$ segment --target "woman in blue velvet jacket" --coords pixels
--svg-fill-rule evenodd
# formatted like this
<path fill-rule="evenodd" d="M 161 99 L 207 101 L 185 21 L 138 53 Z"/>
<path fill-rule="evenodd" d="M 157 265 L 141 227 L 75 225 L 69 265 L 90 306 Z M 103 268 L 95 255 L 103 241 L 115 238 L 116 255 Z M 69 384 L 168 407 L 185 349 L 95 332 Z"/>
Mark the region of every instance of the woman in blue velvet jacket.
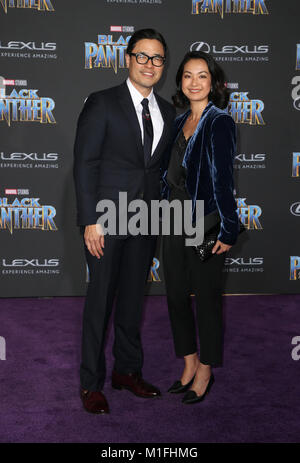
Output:
<path fill-rule="evenodd" d="M 193 223 L 195 219 L 195 200 L 204 200 L 204 222 L 211 220 L 211 216 L 217 216 L 220 223 L 220 231 L 210 259 L 201 262 L 192 246 L 185 246 L 185 235 L 165 236 L 163 240 L 163 260 L 169 313 L 173 335 L 176 355 L 184 357 L 185 363 L 181 379 L 176 381 L 168 390 L 173 393 L 185 392 L 182 402 L 188 404 L 202 401 L 214 382 L 212 367 L 222 363 L 222 270 L 226 253 L 237 240 L 239 229 L 237 209 L 233 191 L 233 163 L 236 147 L 236 129 L 234 121 L 223 109 L 227 106 L 229 97 L 225 84 L 225 77 L 223 71 L 210 55 L 199 51 L 187 53 L 178 70 L 176 78 L 177 92 L 173 99 L 176 106 L 190 108 L 175 120 L 174 140 L 167 168 L 163 174 L 165 186 L 165 197 L 171 201 L 176 198 L 182 201 L 192 198 L 193 212 Z M 196 323 L 190 303 L 190 293 L 195 293 L 196 303 Z M 199 335 L 200 347 L 200 358 L 197 352 L 196 331 Z"/>

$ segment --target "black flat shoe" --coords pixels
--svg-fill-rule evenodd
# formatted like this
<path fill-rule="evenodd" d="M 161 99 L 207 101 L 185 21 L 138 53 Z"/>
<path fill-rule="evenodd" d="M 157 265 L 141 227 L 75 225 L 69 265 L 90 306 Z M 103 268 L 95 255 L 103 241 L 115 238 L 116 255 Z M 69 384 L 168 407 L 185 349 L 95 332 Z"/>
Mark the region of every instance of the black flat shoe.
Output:
<path fill-rule="evenodd" d="M 168 390 L 168 392 L 173 393 L 182 393 L 187 391 L 194 381 L 195 375 L 194 376 L 186 385 L 182 385 L 181 381 L 179 380 L 174 382 L 174 383 Z"/>
<path fill-rule="evenodd" d="M 204 393 L 200 396 L 197 395 L 195 391 L 191 390 L 188 391 L 183 398 L 182 401 L 185 404 L 191 404 L 203 401 L 205 397 L 208 393 L 212 386 L 214 382 L 214 377 L 212 373 L 206 389 Z"/>

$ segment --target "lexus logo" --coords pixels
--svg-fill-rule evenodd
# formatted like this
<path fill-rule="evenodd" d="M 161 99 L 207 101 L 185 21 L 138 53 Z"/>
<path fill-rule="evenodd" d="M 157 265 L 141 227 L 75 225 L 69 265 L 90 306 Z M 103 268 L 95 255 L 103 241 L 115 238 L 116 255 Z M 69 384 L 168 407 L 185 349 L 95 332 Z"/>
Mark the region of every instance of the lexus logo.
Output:
<path fill-rule="evenodd" d="M 41 42 L 39 43 L 33 42 L 11 41 L 7 43 L 0 42 L 0 49 L 16 50 L 20 50 L 27 49 L 33 51 L 45 51 L 56 50 L 57 46 L 56 47 L 56 43 L 50 43 Z"/>
<path fill-rule="evenodd" d="M 190 47 L 190 51 L 200 51 L 208 53 L 212 52 L 212 53 L 217 55 L 224 54 L 239 54 L 246 55 L 251 54 L 249 55 L 258 54 L 267 54 L 269 51 L 269 45 L 255 45 L 251 46 L 247 44 L 245 45 L 224 45 L 220 46 L 214 45 L 210 46 L 207 42 L 198 41 L 193 43 Z"/>
<path fill-rule="evenodd" d="M 300 216 L 300 202 L 295 202 L 297 203 L 293 203 L 290 207 L 290 212 L 294 215 L 296 216 Z"/>
<path fill-rule="evenodd" d="M 190 51 L 200 51 L 208 53 L 210 53 L 211 48 L 209 44 L 205 42 L 194 42 L 190 47 Z"/>
<path fill-rule="evenodd" d="M 10 261 L 6 261 L 6 259 L 2 259 L 2 263 L 3 267 L 25 267 L 29 266 L 36 267 L 54 267 L 59 266 L 59 259 L 44 259 L 44 262 L 40 259 L 30 259 L 18 258 Z"/>
<path fill-rule="evenodd" d="M 294 101 L 294 108 L 298 110 L 300 110 L 300 98 L 296 99 Z"/>

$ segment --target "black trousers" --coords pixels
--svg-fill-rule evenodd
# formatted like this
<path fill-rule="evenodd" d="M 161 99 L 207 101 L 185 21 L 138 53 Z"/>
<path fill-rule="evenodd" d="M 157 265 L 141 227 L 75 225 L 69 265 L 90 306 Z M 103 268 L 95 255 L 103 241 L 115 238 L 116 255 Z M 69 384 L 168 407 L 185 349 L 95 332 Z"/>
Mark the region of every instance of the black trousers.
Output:
<path fill-rule="evenodd" d="M 114 369 L 121 374 L 141 372 L 143 364 L 143 353 L 140 335 L 140 324 L 141 320 L 145 286 L 155 250 L 156 240 L 143 236 L 130 236 L 124 239 L 120 239 L 107 235 L 105 239 L 104 256 L 99 259 L 91 255 L 85 245 L 86 260 L 88 264 L 90 277 L 85 304 L 83 318 L 82 345 L 82 360 L 80 368 L 80 381 L 83 388 L 93 391 L 101 390 L 103 388 L 106 372 L 104 349 L 105 337 L 107 327 L 111 313 L 115 295 L 117 293 L 114 322 L 115 337 L 113 351 L 115 359 Z"/>
<path fill-rule="evenodd" d="M 204 262 L 200 261 L 192 247 L 185 246 L 185 236 L 163 236 L 163 261 L 166 286 L 168 307 L 174 341 L 176 356 L 184 356 L 197 352 L 197 331 L 199 335 L 200 353 L 200 361 L 204 364 L 215 366 L 222 363 L 222 347 L 223 343 L 222 334 L 222 269 L 224 262 L 225 254 L 215 255 L 210 259 Z M 192 308 L 190 294 L 195 294 L 196 302 L 196 322 Z"/>

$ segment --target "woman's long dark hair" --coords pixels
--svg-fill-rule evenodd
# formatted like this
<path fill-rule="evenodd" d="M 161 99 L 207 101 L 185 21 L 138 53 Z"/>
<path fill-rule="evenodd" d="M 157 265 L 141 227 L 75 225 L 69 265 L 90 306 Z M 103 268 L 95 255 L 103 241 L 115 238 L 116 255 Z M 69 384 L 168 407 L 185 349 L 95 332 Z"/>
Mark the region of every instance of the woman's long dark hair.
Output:
<path fill-rule="evenodd" d="M 223 70 L 209 54 L 201 51 L 191 51 L 185 55 L 178 69 L 176 76 L 176 80 L 177 90 L 175 94 L 172 98 L 175 106 L 183 109 L 189 105 L 189 101 L 182 91 L 181 86 L 182 78 L 185 64 L 194 59 L 202 59 L 206 61 L 211 77 L 212 90 L 208 96 L 209 101 L 212 101 L 214 105 L 222 109 L 226 108 L 229 100 L 229 93 L 225 85 L 225 75 Z"/>

